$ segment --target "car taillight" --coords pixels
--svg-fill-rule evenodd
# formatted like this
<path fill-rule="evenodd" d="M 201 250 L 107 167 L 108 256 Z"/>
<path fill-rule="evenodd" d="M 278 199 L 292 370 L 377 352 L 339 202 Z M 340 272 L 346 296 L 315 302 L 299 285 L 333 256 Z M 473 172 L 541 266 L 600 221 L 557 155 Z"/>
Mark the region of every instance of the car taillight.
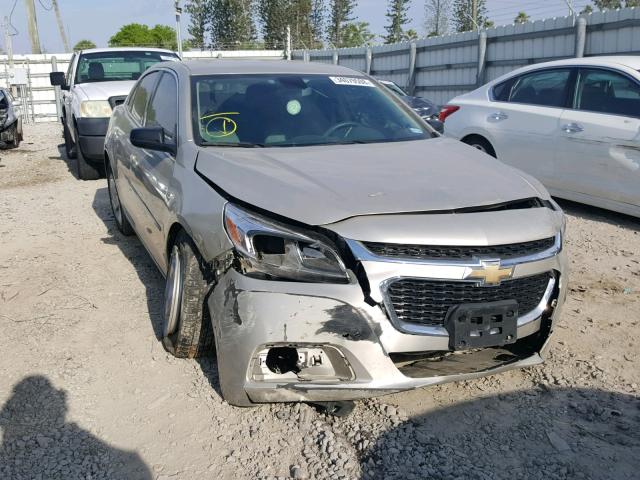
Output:
<path fill-rule="evenodd" d="M 445 122 L 446 118 L 447 118 L 454 113 L 460 109 L 460 107 L 455 105 L 444 105 L 440 111 L 439 115 L 439 119 L 441 122 Z"/>

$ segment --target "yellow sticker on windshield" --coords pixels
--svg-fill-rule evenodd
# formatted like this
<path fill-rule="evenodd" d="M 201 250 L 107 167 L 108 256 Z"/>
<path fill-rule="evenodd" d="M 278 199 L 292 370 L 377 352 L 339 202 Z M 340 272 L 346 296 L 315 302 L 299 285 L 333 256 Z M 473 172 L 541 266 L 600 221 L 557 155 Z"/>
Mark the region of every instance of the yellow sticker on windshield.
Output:
<path fill-rule="evenodd" d="M 217 113 L 204 116 L 200 118 L 200 121 L 208 120 L 205 126 L 206 133 L 213 138 L 223 138 L 235 134 L 237 127 L 237 123 L 229 116 L 234 115 L 239 115 L 239 112 L 224 112 L 222 113 Z"/>

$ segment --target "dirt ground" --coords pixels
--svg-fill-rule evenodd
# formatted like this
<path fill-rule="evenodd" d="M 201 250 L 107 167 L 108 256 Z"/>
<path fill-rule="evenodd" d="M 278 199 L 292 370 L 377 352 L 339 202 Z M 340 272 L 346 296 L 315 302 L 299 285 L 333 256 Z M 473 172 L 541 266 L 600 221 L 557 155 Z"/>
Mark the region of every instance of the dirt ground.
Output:
<path fill-rule="evenodd" d="M 348 418 L 327 417 L 306 405 L 278 404 L 238 410 L 220 399 L 215 361 L 209 358 L 196 361 L 177 360 L 166 354 L 158 341 L 164 281 L 138 240 L 118 234 L 110 211 L 105 181 L 77 181 L 61 153 L 59 125 L 41 125 L 25 127 L 25 141 L 18 150 L 0 151 L 0 459 L 0 479 L 249 479 L 258 478 L 363 479 L 638 479 L 640 465 L 640 220 L 570 203 L 562 203 L 568 215 L 567 247 L 572 268 L 569 297 L 545 365 L 473 381 L 402 393 L 360 403 Z"/>

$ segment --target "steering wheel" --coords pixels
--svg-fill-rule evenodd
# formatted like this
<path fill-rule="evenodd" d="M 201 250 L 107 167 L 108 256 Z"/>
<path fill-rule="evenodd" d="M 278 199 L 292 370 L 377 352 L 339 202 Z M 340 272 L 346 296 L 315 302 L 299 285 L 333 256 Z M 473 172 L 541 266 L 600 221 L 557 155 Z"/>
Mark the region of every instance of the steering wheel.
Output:
<path fill-rule="evenodd" d="M 351 127 L 358 127 L 362 126 L 358 123 L 353 121 L 345 121 L 331 127 L 327 130 L 324 134 L 325 137 L 329 137 L 331 136 L 337 131 L 344 128 Z M 348 130 L 342 138 L 346 138 L 346 136 L 349 132 Z"/>

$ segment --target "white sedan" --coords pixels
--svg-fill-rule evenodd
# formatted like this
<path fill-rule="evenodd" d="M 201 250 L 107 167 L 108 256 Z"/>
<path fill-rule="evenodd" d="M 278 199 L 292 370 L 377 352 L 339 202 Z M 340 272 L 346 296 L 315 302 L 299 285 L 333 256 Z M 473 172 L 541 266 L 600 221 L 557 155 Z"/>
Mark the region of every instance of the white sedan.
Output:
<path fill-rule="evenodd" d="M 504 162 L 536 176 L 556 196 L 640 217 L 640 56 L 612 56 L 606 57 L 571 59 L 533 65 L 516 70 L 473 91 L 455 98 L 441 110 L 440 119 L 445 122 L 445 133 L 492 155 Z"/>

